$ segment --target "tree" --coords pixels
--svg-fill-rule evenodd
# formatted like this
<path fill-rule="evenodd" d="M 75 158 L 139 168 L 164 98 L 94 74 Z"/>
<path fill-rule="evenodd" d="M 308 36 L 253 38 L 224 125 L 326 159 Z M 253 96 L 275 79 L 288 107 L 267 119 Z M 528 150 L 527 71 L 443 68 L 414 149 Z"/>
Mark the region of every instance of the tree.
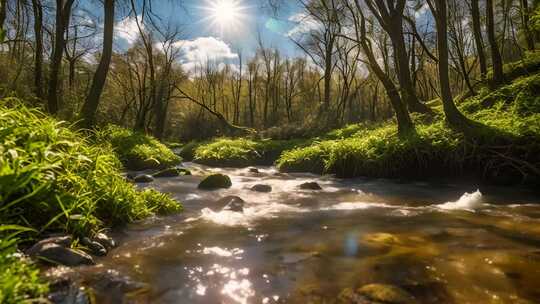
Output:
<path fill-rule="evenodd" d="M 493 0 L 486 0 L 486 17 L 487 21 L 486 24 L 486 28 L 488 35 L 488 39 L 490 47 L 492 62 L 493 73 L 492 86 L 498 86 L 504 82 L 503 66 L 502 57 L 498 45 L 495 32 L 495 24 L 493 4 Z"/>
<path fill-rule="evenodd" d="M 113 0 L 104 0 L 104 12 L 105 20 L 104 25 L 103 48 L 100 62 L 94 75 L 91 87 L 88 95 L 81 111 L 81 119 L 82 125 L 89 128 L 96 124 L 96 113 L 99 105 L 100 99 L 106 80 L 108 74 L 112 56 L 113 38 L 114 31 L 115 1 Z"/>
<path fill-rule="evenodd" d="M 467 130 L 470 126 L 468 119 L 458 110 L 453 100 L 449 76 L 449 59 L 447 25 L 448 21 L 447 6 L 446 0 L 427 0 L 428 4 L 436 22 L 437 34 L 438 62 L 438 73 L 440 80 L 440 88 L 443 107 L 446 119 L 449 124 L 454 127 L 461 130 Z"/>
<path fill-rule="evenodd" d="M 471 14 L 473 26 L 473 33 L 476 46 L 476 50 L 479 60 L 481 76 L 482 80 L 485 80 L 487 73 L 487 62 L 485 53 L 484 49 L 484 45 L 481 28 L 480 13 L 479 4 L 479 0 L 471 0 Z"/>
<path fill-rule="evenodd" d="M 36 96 L 39 100 L 44 98 L 43 87 L 43 27 L 43 7 L 40 0 L 32 0 L 32 5 L 34 16 L 34 35 L 35 42 L 34 73 L 34 84 Z"/>
<path fill-rule="evenodd" d="M 54 115 L 58 112 L 59 106 L 59 80 L 62 63 L 63 53 L 66 41 L 65 38 L 65 33 L 69 23 L 71 12 L 71 8 L 73 4 L 74 0 L 56 0 L 56 17 L 55 32 L 54 45 L 50 67 L 47 104 L 48 112 Z"/>

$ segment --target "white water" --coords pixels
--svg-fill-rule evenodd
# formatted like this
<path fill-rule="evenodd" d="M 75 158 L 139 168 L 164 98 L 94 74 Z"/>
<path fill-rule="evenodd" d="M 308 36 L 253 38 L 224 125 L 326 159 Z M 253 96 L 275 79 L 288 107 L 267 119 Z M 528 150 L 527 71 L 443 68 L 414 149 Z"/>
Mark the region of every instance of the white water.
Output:
<path fill-rule="evenodd" d="M 478 190 L 472 193 L 464 193 L 457 201 L 449 202 L 443 203 L 445 204 L 436 205 L 437 208 L 447 210 L 464 210 L 473 211 L 481 208 L 484 206 L 482 193 Z"/>

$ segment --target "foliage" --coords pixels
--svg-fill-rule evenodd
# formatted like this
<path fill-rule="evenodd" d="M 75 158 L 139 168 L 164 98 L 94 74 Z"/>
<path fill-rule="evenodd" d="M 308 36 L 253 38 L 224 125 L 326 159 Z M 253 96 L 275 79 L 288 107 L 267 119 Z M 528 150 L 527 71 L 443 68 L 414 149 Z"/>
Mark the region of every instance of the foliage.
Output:
<path fill-rule="evenodd" d="M 14 100 L 4 100 L 3 103 L 12 103 L 13 107 L 0 106 L 0 198 L 2 202 L 0 206 L 0 221 L 4 224 L 14 224 L 30 227 L 41 233 L 48 231 L 57 231 L 73 233 L 77 236 L 88 235 L 104 227 L 133 221 L 147 216 L 153 213 L 166 213 L 180 210 L 180 205 L 168 197 L 152 190 L 138 191 L 121 176 L 121 165 L 110 146 L 91 144 L 88 139 L 73 131 L 63 123 L 43 115 L 37 111 L 29 109 Z"/>
<path fill-rule="evenodd" d="M 304 142 L 303 140 L 291 140 L 287 141 L 277 140 L 255 140 L 243 138 L 236 139 L 224 138 L 219 138 L 209 143 L 203 144 L 197 147 L 194 154 L 194 161 L 202 164 L 223 166 L 240 167 L 252 165 L 268 165 L 273 163 L 283 151 L 290 149 Z"/>
<path fill-rule="evenodd" d="M 101 131 L 97 133 L 96 138 L 99 143 L 110 143 L 120 159 L 126 168 L 131 170 L 160 169 L 179 164 L 182 159 L 178 156 L 166 146 L 153 137 L 142 133 L 133 131 L 113 125 L 109 125 Z"/>
<path fill-rule="evenodd" d="M 461 108 L 474 120 L 481 123 L 477 128 L 476 135 L 468 137 L 447 127 L 440 118 L 434 123 L 416 118 L 417 132 L 405 138 L 398 138 L 396 126 L 390 122 L 376 128 L 367 128 L 362 125 L 351 126 L 329 133 L 328 140 L 316 142 L 309 146 L 285 152 L 277 162 L 278 167 L 285 171 L 310 171 L 318 173 L 334 173 L 342 177 L 362 176 L 385 177 L 419 177 L 449 175 L 467 172 L 481 172 L 485 177 L 498 179 L 504 176 L 517 183 L 523 178 L 535 180 L 539 178 L 538 170 L 540 163 L 540 99 L 538 94 L 540 86 L 540 73 L 529 77 L 518 79 L 513 83 L 493 92 L 485 92 L 462 103 Z"/>

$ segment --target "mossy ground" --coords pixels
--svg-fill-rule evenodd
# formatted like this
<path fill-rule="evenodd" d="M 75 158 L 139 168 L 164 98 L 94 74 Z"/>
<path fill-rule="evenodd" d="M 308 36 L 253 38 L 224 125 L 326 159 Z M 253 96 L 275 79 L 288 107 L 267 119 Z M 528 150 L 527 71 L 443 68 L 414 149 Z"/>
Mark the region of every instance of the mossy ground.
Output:
<path fill-rule="evenodd" d="M 111 125 L 96 133 L 96 141 L 104 143 L 110 143 L 125 167 L 130 170 L 161 169 L 179 164 L 183 158 L 178 156 L 167 146 L 151 136 L 112 125 Z"/>
<path fill-rule="evenodd" d="M 471 173 L 499 181 L 504 178 L 506 182 L 520 182 L 524 180 L 538 181 L 538 170 L 540 163 L 540 73 L 520 78 L 510 84 L 494 91 L 484 90 L 478 95 L 462 102 L 459 106 L 464 113 L 478 124 L 476 134 L 472 136 L 453 130 L 446 125 L 440 109 L 436 106 L 437 116 L 433 120 L 418 116 L 414 116 L 417 132 L 405 138 L 398 138 L 396 125 L 392 122 L 369 128 L 358 125 L 335 131 L 330 134 L 330 139 L 318 141 L 308 146 L 284 152 L 276 163 L 281 171 L 307 171 L 319 173 L 334 173 L 343 177 L 365 176 L 380 177 L 412 177 L 451 176 Z"/>
<path fill-rule="evenodd" d="M 95 137 L 85 137 L 65 124 L 24 106 L 17 99 L 0 100 L 0 239 L 3 239 L 0 248 L 0 270 L 2 277 L 0 288 L 0 303 L 15 303 L 27 296 L 34 297 L 46 290 L 38 284 L 33 267 L 23 260 L 15 259 L 12 254 L 15 246 L 14 239 L 24 244 L 49 233 L 70 233 L 78 237 L 91 235 L 104 228 L 134 221 L 155 214 L 162 214 L 180 211 L 181 205 L 166 195 L 153 190 L 139 191 L 121 176 L 122 165 L 115 153 L 112 145 L 102 141 L 95 143 Z M 13 230 L 19 234 L 14 237 Z"/>

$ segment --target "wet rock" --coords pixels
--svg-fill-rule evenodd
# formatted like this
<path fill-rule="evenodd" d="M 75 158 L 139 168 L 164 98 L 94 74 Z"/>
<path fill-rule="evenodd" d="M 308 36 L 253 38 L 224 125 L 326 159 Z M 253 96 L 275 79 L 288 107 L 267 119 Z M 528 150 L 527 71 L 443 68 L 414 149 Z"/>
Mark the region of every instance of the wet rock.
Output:
<path fill-rule="evenodd" d="M 299 186 L 300 189 L 307 190 L 322 190 L 322 188 L 318 183 L 314 182 L 307 182 L 300 185 Z"/>
<path fill-rule="evenodd" d="M 56 236 L 47 238 L 40 241 L 35 244 L 26 251 L 26 254 L 30 256 L 34 256 L 43 250 L 44 246 L 48 244 L 55 244 L 64 247 L 68 247 L 71 245 L 72 241 L 72 236 L 68 235 L 59 235 L 61 236 Z"/>
<path fill-rule="evenodd" d="M 107 249 L 101 244 L 99 242 L 90 240 L 88 237 L 85 237 L 81 239 L 81 244 L 82 244 L 88 248 L 92 254 L 99 256 L 105 256 L 107 253 Z"/>
<path fill-rule="evenodd" d="M 108 250 L 112 249 L 112 248 L 116 247 L 115 241 L 110 237 L 103 233 L 99 233 L 95 235 L 94 239 L 97 243 L 98 242 Z"/>
<path fill-rule="evenodd" d="M 92 302 L 85 289 L 75 284 L 71 284 L 59 289 L 53 291 L 48 295 L 48 299 L 51 303 L 72 304 L 91 304 Z"/>
<path fill-rule="evenodd" d="M 55 243 L 46 243 L 37 248 L 32 247 L 29 251 L 29 255 L 40 260 L 51 263 L 56 264 L 68 266 L 91 265 L 95 264 L 92 257 L 82 251 L 68 248 Z"/>
<path fill-rule="evenodd" d="M 251 189 L 252 191 L 259 192 L 267 193 L 272 192 L 272 187 L 270 185 L 260 184 L 255 184 Z"/>
<path fill-rule="evenodd" d="M 146 174 L 142 174 L 135 177 L 134 180 L 137 183 L 149 183 L 154 181 L 154 178 L 151 176 Z"/>
<path fill-rule="evenodd" d="M 384 284 L 368 284 L 358 289 L 356 293 L 360 298 L 364 298 L 371 301 L 386 303 L 391 304 L 404 304 L 415 303 L 415 298 L 410 294 L 406 291 L 396 286 Z"/>
<path fill-rule="evenodd" d="M 245 204 L 245 201 L 241 198 L 237 196 L 228 196 L 223 198 L 222 198 L 214 203 L 214 207 L 212 208 L 214 211 L 218 211 L 225 210 L 237 212 L 243 212 L 243 208 Z"/>
<path fill-rule="evenodd" d="M 176 177 L 184 175 L 191 175 L 191 173 L 188 169 L 182 168 L 169 168 L 160 171 L 154 174 L 153 175 L 154 178 L 165 178 Z"/>
<path fill-rule="evenodd" d="M 225 188 L 230 188 L 232 185 L 230 178 L 227 175 L 219 174 L 208 175 L 205 179 L 202 180 L 198 186 L 199 189 L 208 190 L 213 190 Z"/>
<path fill-rule="evenodd" d="M 251 173 L 260 173 L 260 171 L 256 168 L 250 168 L 247 170 Z"/>
<path fill-rule="evenodd" d="M 135 177 L 136 179 L 136 174 L 134 173 L 127 173 L 125 176 L 125 178 L 129 181 L 134 181 Z"/>

